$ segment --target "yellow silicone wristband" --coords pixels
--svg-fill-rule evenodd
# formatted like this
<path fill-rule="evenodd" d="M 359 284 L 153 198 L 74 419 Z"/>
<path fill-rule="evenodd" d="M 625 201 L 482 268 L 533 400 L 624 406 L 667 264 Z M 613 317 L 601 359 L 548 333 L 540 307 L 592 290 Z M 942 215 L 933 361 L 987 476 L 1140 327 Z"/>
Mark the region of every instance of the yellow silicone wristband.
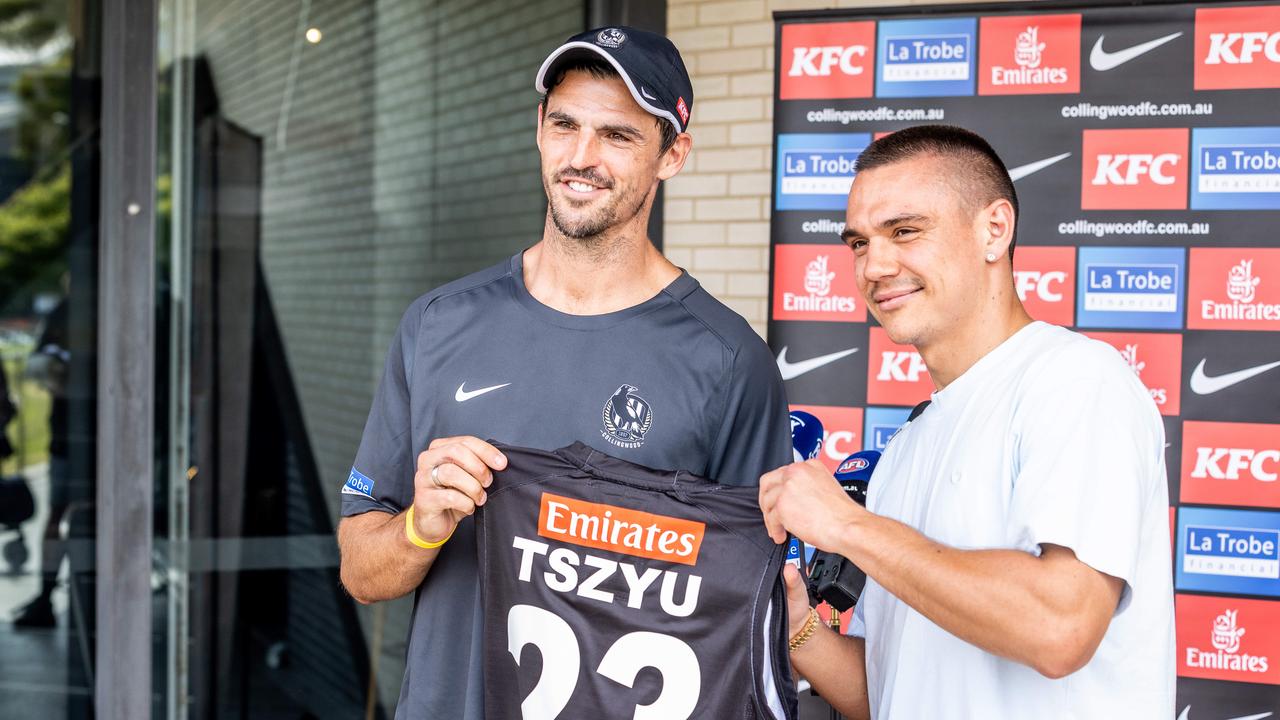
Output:
<path fill-rule="evenodd" d="M 429 542 L 418 536 L 414 528 L 414 508 L 411 506 L 406 514 L 406 523 L 405 528 L 406 536 L 411 543 L 418 547 L 425 549 L 434 549 L 438 548 L 447 542 L 451 537 L 453 532 L 438 542 Z"/>

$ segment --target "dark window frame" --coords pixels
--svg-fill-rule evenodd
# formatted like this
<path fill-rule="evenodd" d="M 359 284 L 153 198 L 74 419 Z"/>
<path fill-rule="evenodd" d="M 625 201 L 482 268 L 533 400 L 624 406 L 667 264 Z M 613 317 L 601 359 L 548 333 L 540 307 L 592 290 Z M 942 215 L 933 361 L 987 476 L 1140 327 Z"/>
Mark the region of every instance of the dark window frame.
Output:
<path fill-rule="evenodd" d="M 158 0 L 103 0 L 99 287 L 96 554 L 96 631 L 94 703 L 97 717 L 105 720 L 150 718 L 152 710 L 152 602 L 151 579 L 153 534 L 154 432 L 156 105 Z"/>

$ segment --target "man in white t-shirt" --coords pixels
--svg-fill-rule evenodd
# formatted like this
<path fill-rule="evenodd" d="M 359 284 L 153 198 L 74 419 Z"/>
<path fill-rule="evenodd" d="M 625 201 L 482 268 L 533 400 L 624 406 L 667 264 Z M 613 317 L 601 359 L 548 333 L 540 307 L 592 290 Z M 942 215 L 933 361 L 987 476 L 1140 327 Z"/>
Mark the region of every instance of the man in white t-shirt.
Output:
<path fill-rule="evenodd" d="M 1169 719 L 1175 711 L 1174 630 L 1163 425 L 1149 394 L 1122 358 L 1108 345 L 1029 318 L 1016 293 L 1011 266 L 1018 201 L 1005 166 L 983 139 L 957 127 L 925 126 L 898 131 L 871 144 L 858 160 L 843 238 L 852 249 L 857 281 L 873 315 L 894 342 L 916 346 L 937 389 L 928 408 L 891 438 L 871 481 L 866 510 L 850 500 L 818 461 L 793 464 L 762 477 L 760 503 L 775 541 L 790 531 L 811 545 L 846 556 L 869 575 L 847 638 L 817 623 L 795 570 L 787 571 L 793 667 L 839 710 L 850 717 L 996 720 L 1000 718 Z"/>

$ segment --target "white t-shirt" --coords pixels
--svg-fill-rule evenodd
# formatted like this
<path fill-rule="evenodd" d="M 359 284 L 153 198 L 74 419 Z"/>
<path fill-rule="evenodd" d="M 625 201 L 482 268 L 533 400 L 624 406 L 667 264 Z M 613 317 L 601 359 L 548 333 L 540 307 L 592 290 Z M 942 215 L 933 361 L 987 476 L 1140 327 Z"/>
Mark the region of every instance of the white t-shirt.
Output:
<path fill-rule="evenodd" d="M 1112 346 L 1038 321 L 1019 331 L 934 396 L 928 409 L 891 439 L 869 485 L 868 509 L 907 524 L 940 543 L 963 549 L 1017 549 L 1039 555 L 1041 543 L 1070 547 L 1083 563 L 1127 582 L 1119 606 L 1096 653 L 1084 668 L 1062 679 L 1050 680 L 1028 666 L 993 655 L 948 633 L 869 579 L 848 632 L 866 639 L 867 677 L 872 716 L 878 720 L 953 719 L 996 720 L 1000 718 L 1166 720 L 1174 715 L 1175 690 L 1173 598 L 1163 424 L 1147 390 Z"/>

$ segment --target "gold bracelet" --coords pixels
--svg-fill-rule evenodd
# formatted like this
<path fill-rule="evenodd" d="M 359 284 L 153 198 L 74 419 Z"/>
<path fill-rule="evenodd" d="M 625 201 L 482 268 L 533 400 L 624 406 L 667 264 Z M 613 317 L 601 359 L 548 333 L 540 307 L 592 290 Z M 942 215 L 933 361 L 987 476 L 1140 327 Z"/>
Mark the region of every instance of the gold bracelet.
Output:
<path fill-rule="evenodd" d="M 405 529 L 406 535 L 409 541 L 416 546 L 425 549 L 433 549 L 438 548 L 444 544 L 451 538 L 453 531 L 443 539 L 437 542 L 428 542 L 417 535 L 414 526 L 414 507 L 411 506 L 406 515 L 406 522 Z"/>
<path fill-rule="evenodd" d="M 794 652 L 809 640 L 814 635 L 820 622 L 820 617 L 815 609 L 810 608 L 809 616 L 801 629 L 789 641 L 789 651 Z"/>

